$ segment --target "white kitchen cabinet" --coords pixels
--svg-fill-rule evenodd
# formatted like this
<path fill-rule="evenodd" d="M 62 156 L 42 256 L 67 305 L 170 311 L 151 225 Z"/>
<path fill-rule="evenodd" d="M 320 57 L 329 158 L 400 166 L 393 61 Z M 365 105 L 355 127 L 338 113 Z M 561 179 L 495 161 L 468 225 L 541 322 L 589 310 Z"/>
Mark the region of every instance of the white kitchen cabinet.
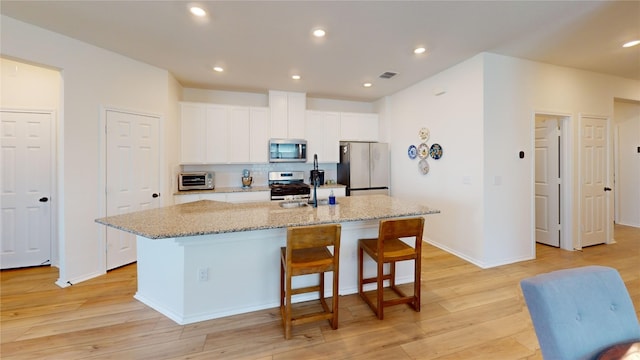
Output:
<path fill-rule="evenodd" d="M 181 163 L 186 164 L 195 164 L 204 163 L 206 154 L 205 145 L 206 111 L 204 106 L 197 104 L 182 104 L 181 109 Z"/>
<path fill-rule="evenodd" d="M 324 199 L 328 198 L 331 192 L 332 191 L 333 191 L 336 198 L 341 197 L 345 197 L 346 195 L 346 188 L 344 187 L 329 187 L 331 188 L 324 187 L 320 187 L 317 189 L 317 193 L 318 199 Z M 312 192 L 311 196 L 313 196 L 313 190 L 312 188 Z"/>
<path fill-rule="evenodd" d="M 320 163 L 339 163 L 340 119 L 340 113 L 334 112 L 312 111 L 306 111 L 306 127 L 307 153 L 308 163 L 313 163 L 313 155 L 317 153 Z"/>
<path fill-rule="evenodd" d="M 269 91 L 269 105 L 271 116 L 271 138 L 288 138 L 305 139 L 305 125 L 306 97 L 306 93 L 301 93 L 278 91 Z"/>
<path fill-rule="evenodd" d="M 265 107 L 250 107 L 195 103 L 181 103 L 181 164 L 218 164 L 241 163 L 268 163 L 269 118 L 269 110 Z"/>
<path fill-rule="evenodd" d="M 193 202 L 200 200 L 200 195 L 198 194 L 187 194 L 183 195 L 174 195 L 174 203 L 177 204 L 182 204 L 186 203 Z"/>
<path fill-rule="evenodd" d="M 372 113 L 340 113 L 340 140 L 345 141 L 370 141 L 374 142 L 379 140 L 379 119 L 378 114 Z"/>
<path fill-rule="evenodd" d="M 206 105 L 206 123 L 205 142 L 206 154 L 204 163 L 212 164 L 219 163 L 228 163 L 229 153 L 228 121 L 230 110 L 229 106 L 222 105 Z"/>
<path fill-rule="evenodd" d="M 249 131 L 250 154 L 249 159 L 251 163 L 269 163 L 268 155 L 269 153 L 268 144 L 270 136 L 270 112 L 268 107 L 250 107 L 250 133 Z"/>
<path fill-rule="evenodd" d="M 229 155 L 227 159 L 229 163 L 246 163 L 250 162 L 250 109 L 247 107 L 232 107 L 229 111 L 229 116 L 227 125 L 229 130 L 226 136 L 228 140 Z"/>
<path fill-rule="evenodd" d="M 242 192 L 236 192 L 226 193 L 227 197 L 226 200 L 227 202 L 236 203 L 257 202 L 264 201 L 270 201 L 270 196 L 271 196 L 269 191 L 244 191 Z"/>
<path fill-rule="evenodd" d="M 175 204 L 181 204 L 203 200 L 208 200 L 224 202 L 237 203 L 257 202 L 266 201 L 270 201 L 270 191 L 243 191 L 241 192 L 227 192 L 229 193 L 222 192 L 208 193 L 186 194 L 174 195 L 174 200 Z"/>

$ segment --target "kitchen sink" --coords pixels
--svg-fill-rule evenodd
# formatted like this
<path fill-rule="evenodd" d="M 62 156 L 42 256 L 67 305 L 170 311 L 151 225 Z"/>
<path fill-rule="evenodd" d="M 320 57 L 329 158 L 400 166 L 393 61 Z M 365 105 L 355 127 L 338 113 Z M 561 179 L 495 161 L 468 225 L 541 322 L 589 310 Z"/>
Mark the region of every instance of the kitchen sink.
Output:
<path fill-rule="evenodd" d="M 287 201 L 283 202 L 280 202 L 279 205 L 280 207 L 285 208 L 294 208 L 303 207 L 307 206 L 307 205 L 306 201 Z"/>

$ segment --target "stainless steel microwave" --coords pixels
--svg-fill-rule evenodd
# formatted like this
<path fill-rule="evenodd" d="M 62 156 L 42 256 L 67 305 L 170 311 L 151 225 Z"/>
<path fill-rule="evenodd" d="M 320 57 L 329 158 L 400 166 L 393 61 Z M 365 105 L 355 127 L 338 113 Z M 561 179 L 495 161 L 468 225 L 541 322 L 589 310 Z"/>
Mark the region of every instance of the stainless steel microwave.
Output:
<path fill-rule="evenodd" d="M 302 139 L 271 139 L 269 142 L 269 162 L 275 163 L 282 162 L 307 162 L 307 141 Z"/>
<path fill-rule="evenodd" d="M 189 173 L 180 173 L 178 177 L 178 190 L 201 190 L 214 189 L 214 174 L 211 172 L 193 172 Z"/>

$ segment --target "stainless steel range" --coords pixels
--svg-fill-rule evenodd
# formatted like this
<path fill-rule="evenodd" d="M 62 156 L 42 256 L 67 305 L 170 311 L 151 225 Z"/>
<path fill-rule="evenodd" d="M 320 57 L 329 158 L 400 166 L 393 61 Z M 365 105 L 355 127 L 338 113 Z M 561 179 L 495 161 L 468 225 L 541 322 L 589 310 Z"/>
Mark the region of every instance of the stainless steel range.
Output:
<path fill-rule="evenodd" d="M 271 200 L 285 200 L 285 197 L 292 196 L 298 199 L 309 199 L 311 191 L 309 185 L 304 183 L 305 171 L 280 171 L 278 172 L 269 172 L 269 178 L 268 183 L 270 188 Z"/>

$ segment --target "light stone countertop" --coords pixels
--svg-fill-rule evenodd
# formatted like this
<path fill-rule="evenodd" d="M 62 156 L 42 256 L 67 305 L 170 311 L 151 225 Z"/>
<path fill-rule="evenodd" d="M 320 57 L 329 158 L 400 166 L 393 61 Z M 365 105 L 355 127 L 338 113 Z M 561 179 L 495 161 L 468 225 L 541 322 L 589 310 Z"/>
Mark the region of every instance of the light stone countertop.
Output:
<path fill-rule="evenodd" d="M 175 191 L 174 195 L 204 194 L 221 193 L 249 192 L 271 191 L 270 190 L 269 186 L 252 186 L 248 188 L 240 187 L 221 187 L 209 190 L 191 190 Z M 345 188 L 347 185 L 337 184 L 327 184 L 319 186 L 319 189 L 328 188 Z"/>
<path fill-rule="evenodd" d="M 368 195 L 370 196 L 338 197 L 338 205 L 320 205 L 316 208 L 309 206 L 288 209 L 280 207 L 278 201 L 247 203 L 231 203 L 205 200 L 97 219 L 96 222 L 148 238 L 157 239 L 258 230 L 310 225 L 391 218 L 397 217 L 416 216 L 441 213 L 440 211 L 420 204 L 383 195 Z"/>

